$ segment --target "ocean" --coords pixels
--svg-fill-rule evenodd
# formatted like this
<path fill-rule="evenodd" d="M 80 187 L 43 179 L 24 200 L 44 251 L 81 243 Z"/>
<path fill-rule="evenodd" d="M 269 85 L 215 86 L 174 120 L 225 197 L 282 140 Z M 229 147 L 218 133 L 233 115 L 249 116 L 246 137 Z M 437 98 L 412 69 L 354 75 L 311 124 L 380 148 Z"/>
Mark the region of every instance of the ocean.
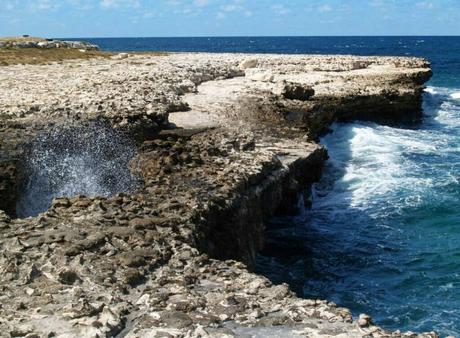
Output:
<path fill-rule="evenodd" d="M 323 137 L 320 142 L 328 147 L 330 158 L 326 165 L 323 177 L 313 188 L 313 207 L 296 216 L 275 218 L 267 224 L 268 239 L 267 248 L 258 256 L 257 271 L 277 283 L 286 282 L 302 297 L 328 299 L 351 309 L 354 315 L 364 312 L 370 314 L 378 325 L 394 330 L 428 331 L 434 329 L 443 335 L 460 335 L 460 37 L 237 37 L 217 38 L 142 38 L 84 39 L 111 51 L 239 52 L 253 53 L 392 55 L 426 57 L 432 64 L 434 75 L 428 84 L 424 96 L 424 117 L 418 122 L 396 126 L 383 126 L 368 122 L 340 123 L 333 126 L 333 132 Z"/>

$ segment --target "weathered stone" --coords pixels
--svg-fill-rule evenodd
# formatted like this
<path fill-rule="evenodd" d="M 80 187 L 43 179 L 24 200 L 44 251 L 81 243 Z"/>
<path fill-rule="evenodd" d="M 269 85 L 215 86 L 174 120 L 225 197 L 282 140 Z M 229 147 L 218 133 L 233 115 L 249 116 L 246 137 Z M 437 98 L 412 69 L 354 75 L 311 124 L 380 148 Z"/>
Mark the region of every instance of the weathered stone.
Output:
<path fill-rule="evenodd" d="M 263 71 L 256 69 L 247 69 L 246 72 L 246 77 L 253 81 L 268 82 L 273 82 L 275 78 L 273 74 L 269 71 Z"/>
<path fill-rule="evenodd" d="M 192 321 L 188 315 L 182 312 L 178 311 L 164 311 L 160 316 L 160 321 L 170 327 L 181 329 L 190 326 L 192 323 Z"/>
<path fill-rule="evenodd" d="M 58 280 L 63 284 L 71 285 L 78 281 L 79 279 L 78 275 L 75 271 L 68 269 L 64 269 L 60 271 L 58 275 Z"/>
<path fill-rule="evenodd" d="M 311 86 L 297 83 L 282 81 L 278 85 L 276 92 L 277 93 L 287 99 L 292 100 L 296 100 L 305 101 L 311 98 L 314 94 L 314 90 Z"/>
<path fill-rule="evenodd" d="M 360 327 L 365 327 L 369 326 L 372 322 L 371 321 L 371 317 L 368 315 L 364 314 L 360 314 L 359 317 L 358 322 L 357 322 Z"/>
<path fill-rule="evenodd" d="M 242 69 L 254 68 L 257 67 L 258 63 L 259 63 L 258 59 L 248 59 L 243 61 L 242 61 L 239 66 Z"/>

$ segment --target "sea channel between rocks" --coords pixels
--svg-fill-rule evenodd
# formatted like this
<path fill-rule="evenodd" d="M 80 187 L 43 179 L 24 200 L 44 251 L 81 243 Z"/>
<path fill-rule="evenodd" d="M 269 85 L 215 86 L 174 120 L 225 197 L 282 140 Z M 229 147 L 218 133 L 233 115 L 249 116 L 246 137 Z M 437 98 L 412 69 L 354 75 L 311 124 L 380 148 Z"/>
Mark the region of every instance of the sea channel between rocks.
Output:
<path fill-rule="evenodd" d="M 44 66 L 27 65 L 0 67 L 0 110 L 1 117 L 0 172 L 0 249 L 0 329 L 6 336 L 109 337 L 195 337 L 270 336 L 303 337 L 307 336 L 364 337 L 436 337 L 435 333 L 420 334 L 389 332 L 374 325 L 366 314 L 353 321 L 350 311 L 327 301 L 296 298 L 287 285 L 272 285 L 267 278 L 251 273 L 257 251 L 264 247 L 264 222 L 274 214 L 295 212 L 299 193 L 308 193 L 310 185 L 319 179 L 328 152 L 314 141 L 335 121 L 363 119 L 381 122 L 418 118 L 421 112 L 423 84 L 431 77 L 430 64 L 423 59 L 390 57 L 252 55 L 228 54 L 175 54 L 156 56 L 122 54 L 109 59 L 75 60 Z M 46 158 L 57 165 L 70 158 L 70 168 L 81 164 L 84 176 L 104 172 L 88 185 L 79 173 L 64 194 L 87 193 L 82 195 L 57 198 L 36 217 L 18 218 L 34 195 L 24 202 L 24 186 L 30 184 L 31 148 L 46 152 L 48 146 L 56 151 Z M 85 161 L 61 150 L 66 141 L 74 149 L 79 133 L 95 146 L 79 148 Z M 95 163 L 115 167 L 124 179 L 132 175 L 133 181 L 126 182 L 111 173 L 100 169 L 85 171 Z M 112 144 L 106 148 L 97 130 L 105 130 Z M 102 126 L 94 132 L 82 132 L 82 125 Z M 42 166 L 38 165 L 38 177 L 43 177 Z M 115 166 L 111 159 L 123 157 Z M 115 153 L 122 148 L 124 157 Z"/>

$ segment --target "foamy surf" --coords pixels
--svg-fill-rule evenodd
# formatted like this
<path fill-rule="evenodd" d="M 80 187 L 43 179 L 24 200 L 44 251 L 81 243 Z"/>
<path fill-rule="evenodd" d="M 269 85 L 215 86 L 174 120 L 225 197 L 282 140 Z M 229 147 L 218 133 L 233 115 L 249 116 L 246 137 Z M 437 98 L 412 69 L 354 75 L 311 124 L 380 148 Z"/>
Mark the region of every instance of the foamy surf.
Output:
<path fill-rule="evenodd" d="M 101 123 L 86 126 L 57 128 L 39 136 L 31 145 L 31 153 L 23 159 L 23 174 L 26 179 L 23 183 L 19 198 L 16 206 L 17 216 L 22 218 L 31 216 L 35 216 L 49 208 L 53 199 L 57 197 L 73 197 L 80 194 L 91 196 L 100 196 L 107 197 L 120 192 L 129 192 L 137 186 L 138 181 L 131 173 L 129 169 L 129 162 L 135 154 L 135 145 L 122 134 Z"/>

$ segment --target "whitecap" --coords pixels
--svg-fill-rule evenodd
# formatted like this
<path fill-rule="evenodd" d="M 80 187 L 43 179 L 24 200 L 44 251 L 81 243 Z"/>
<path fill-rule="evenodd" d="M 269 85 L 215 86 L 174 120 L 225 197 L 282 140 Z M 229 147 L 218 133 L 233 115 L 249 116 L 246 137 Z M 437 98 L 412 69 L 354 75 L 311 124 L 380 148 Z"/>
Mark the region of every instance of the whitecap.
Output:
<path fill-rule="evenodd" d="M 426 87 L 425 89 L 425 93 L 426 92 L 433 95 L 438 94 L 438 91 L 436 89 L 438 88 L 432 87 Z"/>
<path fill-rule="evenodd" d="M 460 99 L 460 92 L 455 92 L 451 94 L 451 98 L 456 99 Z"/>
<path fill-rule="evenodd" d="M 425 176 L 423 166 L 418 166 L 416 156 L 428 156 L 445 152 L 451 150 L 450 144 L 452 140 L 448 136 L 442 137 L 437 133 L 431 131 L 404 129 L 378 125 L 370 123 L 352 123 L 348 124 L 333 125 L 334 132 L 322 138 L 322 143 L 327 146 L 330 156 L 327 174 L 331 174 L 337 178 L 332 184 L 319 186 L 322 196 L 315 200 L 314 208 L 335 207 L 340 208 L 347 204 L 354 208 L 370 211 L 373 203 L 381 204 L 379 208 L 381 214 L 386 205 L 398 205 L 402 208 L 407 207 L 417 207 L 425 202 L 430 190 L 440 184 Z M 450 120 L 451 116 L 445 116 L 445 120 Z M 448 122 L 455 124 L 455 119 Z M 399 208 L 393 207 L 395 213 Z M 401 193 L 404 197 L 400 201 Z M 411 196 L 406 196 L 409 191 Z"/>
<path fill-rule="evenodd" d="M 440 286 L 440 289 L 444 291 L 451 289 L 455 288 L 454 287 L 454 284 L 452 283 L 447 283 L 447 284 Z"/>

